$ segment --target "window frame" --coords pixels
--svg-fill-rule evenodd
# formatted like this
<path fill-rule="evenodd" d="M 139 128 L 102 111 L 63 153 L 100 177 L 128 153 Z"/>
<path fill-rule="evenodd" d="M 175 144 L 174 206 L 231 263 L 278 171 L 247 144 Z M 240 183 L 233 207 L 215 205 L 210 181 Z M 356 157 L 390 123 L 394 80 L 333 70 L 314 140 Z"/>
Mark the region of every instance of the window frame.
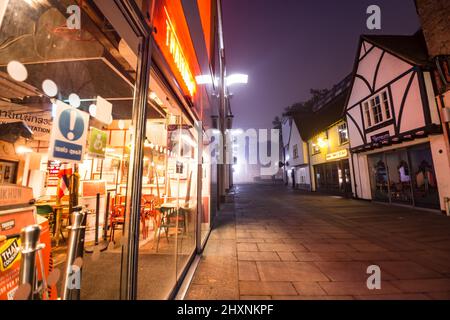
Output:
<path fill-rule="evenodd" d="M 349 139 L 348 128 L 347 122 L 343 122 L 337 125 L 337 126 L 339 141 L 339 145 L 343 145 L 349 143 Z M 341 132 L 345 126 L 346 135 L 346 139 L 343 141 Z"/>
<path fill-rule="evenodd" d="M 367 128 L 371 128 L 381 124 L 390 120 L 393 118 L 392 106 L 388 89 L 386 88 L 371 96 L 362 103 L 364 121 Z"/>

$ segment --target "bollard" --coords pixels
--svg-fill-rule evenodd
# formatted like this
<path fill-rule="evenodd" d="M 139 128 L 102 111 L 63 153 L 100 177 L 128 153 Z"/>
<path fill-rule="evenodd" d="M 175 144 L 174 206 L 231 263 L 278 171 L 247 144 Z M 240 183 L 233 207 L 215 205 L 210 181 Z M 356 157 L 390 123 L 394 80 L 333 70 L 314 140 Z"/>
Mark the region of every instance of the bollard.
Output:
<path fill-rule="evenodd" d="M 43 247 L 39 245 L 39 241 L 41 228 L 39 225 L 31 225 L 22 229 L 20 234 L 21 242 L 21 254 L 22 254 L 20 270 L 19 281 L 19 285 L 24 285 L 29 284 L 31 289 L 28 299 L 33 301 L 36 287 L 36 252 Z"/>
<path fill-rule="evenodd" d="M 83 257 L 84 245 L 84 239 L 86 223 L 86 215 L 81 206 L 73 207 L 73 212 L 71 216 L 72 223 L 68 229 L 70 230 L 67 251 L 67 260 L 66 264 L 62 290 L 62 300 L 80 300 L 80 287 L 76 285 L 81 283 L 81 270 L 78 270 L 77 274 L 73 274 L 73 266 L 76 259 Z M 73 278 L 78 276 L 79 278 L 75 280 L 75 285 L 74 287 Z"/>

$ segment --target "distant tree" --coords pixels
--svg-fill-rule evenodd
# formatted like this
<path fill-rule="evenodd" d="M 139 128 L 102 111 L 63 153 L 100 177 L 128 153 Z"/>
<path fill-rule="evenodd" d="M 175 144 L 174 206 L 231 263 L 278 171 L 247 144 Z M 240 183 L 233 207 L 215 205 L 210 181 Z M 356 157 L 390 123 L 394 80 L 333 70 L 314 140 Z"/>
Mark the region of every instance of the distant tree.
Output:
<path fill-rule="evenodd" d="M 281 128 L 281 120 L 279 116 L 276 116 L 272 122 L 274 129 L 279 128 Z"/>

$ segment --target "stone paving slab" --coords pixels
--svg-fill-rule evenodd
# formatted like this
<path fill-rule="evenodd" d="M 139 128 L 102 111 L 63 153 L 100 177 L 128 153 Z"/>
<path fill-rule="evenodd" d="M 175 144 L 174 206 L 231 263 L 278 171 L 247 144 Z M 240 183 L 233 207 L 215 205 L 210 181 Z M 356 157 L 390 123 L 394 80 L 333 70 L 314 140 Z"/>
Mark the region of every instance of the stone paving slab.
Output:
<path fill-rule="evenodd" d="M 426 300 L 430 299 L 450 300 L 450 218 L 437 213 L 409 208 L 354 200 L 290 190 L 282 185 L 237 185 L 233 203 L 227 203 L 220 212 L 187 295 L 186 299 L 299 300 Z M 381 290 L 371 290 L 367 289 L 367 266 L 378 265 L 381 271 Z"/>

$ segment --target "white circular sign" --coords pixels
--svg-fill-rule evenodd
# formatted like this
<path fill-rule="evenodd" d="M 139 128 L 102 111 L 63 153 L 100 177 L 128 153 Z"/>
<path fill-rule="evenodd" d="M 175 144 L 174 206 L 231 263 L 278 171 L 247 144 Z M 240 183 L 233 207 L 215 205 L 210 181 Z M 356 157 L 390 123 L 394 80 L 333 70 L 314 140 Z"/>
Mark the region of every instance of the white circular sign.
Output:
<path fill-rule="evenodd" d="M 17 81 L 22 82 L 26 80 L 28 76 L 28 73 L 26 67 L 21 63 L 17 61 L 10 61 L 7 66 L 7 71 L 11 78 Z"/>
<path fill-rule="evenodd" d="M 56 96 L 58 92 L 58 88 L 55 82 L 49 79 L 45 79 L 42 84 L 42 88 L 45 94 L 50 97 L 54 97 Z"/>
<path fill-rule="evenodd" d="M 73 93 L 69 95 L 69 103 L 72 107 L 79 108 L 81 104 L 81 102 L 80 98 L 77 94 Z"/>
<path fill-rule="evenodd" d="M 89 112 L 92 117 L 96 117 L 96 106 L 95 104 L 91 104 L 89 107 Z"/>

